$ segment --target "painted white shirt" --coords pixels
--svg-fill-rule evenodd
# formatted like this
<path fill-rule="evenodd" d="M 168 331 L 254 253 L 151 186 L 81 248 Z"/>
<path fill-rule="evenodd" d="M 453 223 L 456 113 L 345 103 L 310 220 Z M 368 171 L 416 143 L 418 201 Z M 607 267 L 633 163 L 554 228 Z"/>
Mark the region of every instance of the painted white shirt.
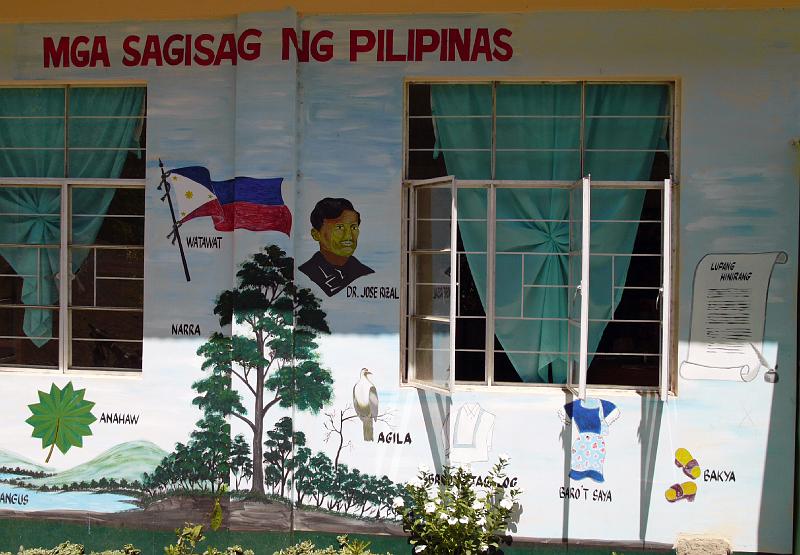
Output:
<path fill-rule="evenodd" d="M 488 461 L 491 447 L 495 416 L 481 407 L 478 403 L 469 403 L 463 405 L 459 408 L 455 417 L 452 421 L 450 457 L 450 464 L 460 463 L 464 464 Z"/>

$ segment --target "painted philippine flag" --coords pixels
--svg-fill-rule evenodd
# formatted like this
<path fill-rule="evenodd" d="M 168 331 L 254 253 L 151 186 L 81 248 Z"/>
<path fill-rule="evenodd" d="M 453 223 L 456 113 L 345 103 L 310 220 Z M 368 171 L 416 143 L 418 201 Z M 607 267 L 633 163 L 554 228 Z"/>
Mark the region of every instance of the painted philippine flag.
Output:
<path fill-rule="evenodd" d="M 228 232 L 237 229 L 246 229 L 252 231 L 278 231 L 290 235 L 292 220 L 291 212 L 282 199 L 281 188 L 283 178 L 264 178 L 238 177 L 221 181 L 213 181 L 207 168 L 199 166 L 191 166 L 171 170 L 169 178 L 178 207 L 178 223 L 182 224 L 193 219 L 204 217 L 211 217 L 216 231 Z"/>

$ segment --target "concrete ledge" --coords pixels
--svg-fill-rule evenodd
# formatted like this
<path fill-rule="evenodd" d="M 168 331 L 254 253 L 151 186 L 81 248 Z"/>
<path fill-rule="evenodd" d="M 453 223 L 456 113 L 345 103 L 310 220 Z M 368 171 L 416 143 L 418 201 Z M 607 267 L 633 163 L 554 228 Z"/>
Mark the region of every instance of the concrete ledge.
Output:
<path fill-rule="evenodd" d="M 676 555 L 730 555 L 732 552 L 732 547 L 729 540 L 720 536 L 708 535 L 700 535 L 680 534 L 676 540 L 675 545 Z"/>

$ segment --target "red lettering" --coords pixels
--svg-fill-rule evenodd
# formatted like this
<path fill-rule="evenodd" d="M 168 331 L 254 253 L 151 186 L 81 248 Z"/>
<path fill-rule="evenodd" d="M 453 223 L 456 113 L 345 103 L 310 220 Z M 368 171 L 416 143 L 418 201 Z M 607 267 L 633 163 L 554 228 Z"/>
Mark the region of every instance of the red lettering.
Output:
<path fill-rule="evenodd" d="M 456 61 L 456 53 L 457 51 L 459 61 L 466 61 L 470 60 L 471 29 L 467 28 L 462 30 L 451 28 L 449 34 L 448 61 Z"/>
<path fill-rule="evenodd" d="M 207 66 L 212 64 L 214 59 L 214 52 L 204 44 L 209 41 L 213 42 L 214 38 L 211 34 L 199 34 L 195 40 L 195 49 L 197 52 L 194 57 L 194 61 L 201 66 Z"/>
<path fill-rule="evenodd" d="M 385 30 L 379 29 L 377 33 L 377 62 L 383 62 L 385 57 Z"/>
<path fill-rule="evenodd" d="M 415 50 L 416 54 L 413 61 L 422 61 L 425 53 L 435 52 L 439 46 L 440 42 L 440 37 L 436 30 L 430 29 L 418 29 L 416 33 Z M 430 43 L 425 40 L 430 38 Z"/>
<path fill-rule="evenodd" d="M 477 61 L 479 55 L 484 55 L 487 62 L 488 61 L 492 61 L 492 56 L 489 41 L 489 34 L 487 28 L 480 28 L 476 30 L 475 41 L 470 59 L 472 62 Z"/>
<path fill-rule="evenodd" d="M 407 52 L 407 60 L 410 61 L 414 60 L 414 37 L 415 33 L 414 29 L 408 29 Z"/>
<path fill-rule="evenodd" d="M 237 42 L 237 48 L 239 57 L 244 60 L 251 61 L 257 59 L 261 53 L 261 44 L 260 40 L 255 40 L 249 43 L 247 42 L 247 38 L 254 37 L 258 39 L 262 36 L 262 32 L 257 29 L 249 28 L 241 34 Z"/>
<path fill-rule="evenodd" d="M 88 45 L 90 39 L 86 36 L 79 36 L 74 38 L 70 50 L 70 55 L 72 63 L 75 67 L 86 67 L 90 61 L 90 54 L 88 48 L 80 49 L 80 45 Z"/>
<path fill-rule="evenodd" d="M 406 61 L 406 56 L 402 54 L 395 54 L 393 51 L 393 35 L 394 31 L 390 28 L 386 33 L 386 61 Z"/>
<path fill-rule="evenodd" d="M 164 59 L 169 66 L 178 65 L 183 62 L 184 52 L 183 45 L 173 48 L 173 43 L 183 40 L 183 35 L 177 34 L 173 34 L 166 39 L 163 46 L 163 55 Z"/>
<path fill-rule="evenodd" d="M 128 35 L 123 42 L 123 47 L 124 55 L 122 61 L 123 65 L 130 67 L 131 66 L 136 66 L 140 63 L 141 57 L 139 52 L 134 45 L 140 41 L 140 37 L 136 35 Z"/>
<path fill-rule="evenodd" d="M 109 67 L 110 63 L 108 55 L 106 36 L 99 36 L 93 38 L 91 57 L 90 63 L 91 67 L 96 67 L 98 60 L 102 62 L 103 67 Z"/>
<path fill-rule="evenodd" d="M 237 54 L 234 34 L 230 33 L 224 33 L 221 38 L 220 44 L 217 50 L 217 54 L 213 65 L 220 65 L 222 60 L 230 60 L 233 65 L 237 65 Z"/>
<path fill-rule="evenodd" d="M 149 65 L 151 60 L 155 61 L 155 65 L 161 67 L 163 63 L 160 40 L 158 35 L 147 35 L 144 46 L 143 53 L 140 65 L 145 66 Z"/>
<path fill-rule="evenodd" d="M 52 62 L 53 67 L 69 67 L 69 37 L 61 36 L 58 42 L 58 46 L 56 46 L 52 37 L 43 37 L 43 47 L 44 67 L 50 67 Z"/>
<path fill-rule="evenodd" d="M 184 65 L 189 66 L 191 65 L 192 55 L 192 35 L 188 33 L 185 37 Z"/>
<path fill-rule="evenodd" d="M 358 54 L 371 51 L 375 47 L 376 39 L 375 35 L 372 31 L 366 30 L 350 30 L 350 61 L 354 62 L 358 61 Z M 362 38 L 366 39 L 366 43 L 362 44 L 358 40 Z"/>
<path fill-rule="evenodd" d="M 290 59 L 289 54 L 289 42 L 290 40 L 297 55 L 298 62 L 308 62 L 309 58 L 308 43 L 310 35 L 310 31 L 306 30 L 302 31 L 302 48 L 298 43 L 298 39 L 296 31 L 294 28 L 284 28 L 282 31 L 282 60 L 286 61 Z"/>
<path fill-rule="evenodd" d="M 503 38 L 509 38 L 512 36 L 512 32 L 506 28 L 500 28 L 495 31 L 493 35 L 493 40 L 495 48 L 492 52 L 496 60 L 505 62 L 510 60 L 513 55 L 513 49 L 510 43 L 504 41 Z"/>
<path fill-rule="evenodd" d="M 441 29 L 441 34 L 440 32 L 441 40 L 440 54 L 439 61 L 447 61 L 448 49 L 448 29 Z"/>
<path fill-rule="evenodd" d="M 332 31 L 328 30 L 323 30 L 317 33 L 316 33 L 311 43 L 311 54 L 316 61 L 323 62 L 330 61 L 333 57 L 333 45 L 332 40 L 334 35 Z M 324 39 L 331 41 L 323 44 L 319 42 Z"/>

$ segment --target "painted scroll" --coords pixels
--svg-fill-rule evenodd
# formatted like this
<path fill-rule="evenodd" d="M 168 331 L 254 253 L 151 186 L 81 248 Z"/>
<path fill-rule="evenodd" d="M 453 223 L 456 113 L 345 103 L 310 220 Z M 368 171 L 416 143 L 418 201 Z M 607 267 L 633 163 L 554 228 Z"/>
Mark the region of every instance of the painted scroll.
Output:
<path fill-rule="evenodd" d="M 687 379 L 723 380 L 749 382 L 756 378 L 765 360 L 762 354 L 768 289 L 773 267 L 788 260 L 785 252 L 767 252 L 763 253 L 709 254 L 703 257 L 695 270 L 689 351 L 686 360 L 681 364 L 680 375 Z"/>

